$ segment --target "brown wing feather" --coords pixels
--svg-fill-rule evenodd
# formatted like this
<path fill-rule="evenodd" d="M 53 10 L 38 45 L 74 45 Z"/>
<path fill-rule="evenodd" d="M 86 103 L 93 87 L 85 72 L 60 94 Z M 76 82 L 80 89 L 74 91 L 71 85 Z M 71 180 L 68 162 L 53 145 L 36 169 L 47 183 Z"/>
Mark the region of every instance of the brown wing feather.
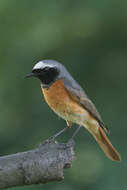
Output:
<path fill-rule="evenodd" d="M 81 89 L 76 89 L 68 85 L 65 85 L 65 86 L 68 91 L 77 102 L 81 104 L 79 105 L 82 105 L 91 115 L 92 116 L 96 119 L 101 127 L 108 133 L 109 133 L 109 131 L 105 125 L 104 124 L 99 113 L 98 112 L 96 108 L 92 102 L 83 91 L 82 89 L 80 90 Z"/>

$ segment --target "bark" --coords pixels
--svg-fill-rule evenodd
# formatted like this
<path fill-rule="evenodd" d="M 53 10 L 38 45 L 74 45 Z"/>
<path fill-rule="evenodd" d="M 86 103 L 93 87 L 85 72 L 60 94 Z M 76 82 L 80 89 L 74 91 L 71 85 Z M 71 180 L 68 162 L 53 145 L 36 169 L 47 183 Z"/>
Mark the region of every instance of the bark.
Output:
<path fill-rule="evenodd" d="M 74 158 L 74 152 L 73 150 L 74 144 L 73 140 L 66 144 L 60 143 L 58 143 L 54 141 L 46 141 L 37 148 L 36 149 L 25 152 L 15 154 L 6 156 L 0 157 L 0 190 L 2 190 L 11 187 L 29 185 L 36 184 L 47 183 L 51 181 L 59 181 L 64 179 L 63 172 L 63 168 L 70 168 L 71 166 L 72 161 Z"/>

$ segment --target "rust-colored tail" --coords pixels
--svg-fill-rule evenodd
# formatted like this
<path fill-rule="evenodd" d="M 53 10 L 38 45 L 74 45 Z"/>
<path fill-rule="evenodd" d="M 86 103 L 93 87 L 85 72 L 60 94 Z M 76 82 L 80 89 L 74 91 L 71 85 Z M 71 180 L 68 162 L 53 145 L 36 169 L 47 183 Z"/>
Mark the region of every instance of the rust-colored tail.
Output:
<path fill-rule="evenodd" d="M 121 160 L 120 155 L 115 149 L 108 138 L 104 132 L 104 130 L 100 127 L 99 126 L 98 132 L 97 134 L 93 133 L 95 134 L 92 133 L 98 143 L 107 156 L 108 157 L 112 160 L 115 161 L 119 162 Z"/>
<path fill-rule="evenodd" d="M 121 160 L 120 155 L 115 149 L 106 135 L 104 131 L 101 127 L 98 126 L 98 127 L 94 125 L 94 126 L 90 124 L 89 123 L 89 128 L 87 128 L 92 135 L 93 135 L 97 142 L 100 146 L 104 152 L 107 156 L 109 158 L 114 161 L 120 162 L 119 161 Z"/>

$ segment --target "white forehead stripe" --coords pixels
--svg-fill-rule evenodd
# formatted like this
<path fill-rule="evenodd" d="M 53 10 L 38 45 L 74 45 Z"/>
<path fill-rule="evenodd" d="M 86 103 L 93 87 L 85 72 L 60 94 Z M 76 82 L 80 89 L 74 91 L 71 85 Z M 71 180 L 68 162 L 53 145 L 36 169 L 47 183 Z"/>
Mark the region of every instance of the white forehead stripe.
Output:
<path fill-rule="evenodd" d="M 47 63 L 43 61 L 39 61 L 33 68 L 33 70 L 36 69 L 42 69 L 47 66 L 50 67 L 54 67 L 52 65 Z"/>
<path fill-rule="evenodd" d="M 37 63 L 33 68 L 34 69 L 40 69 L 44 67 L 44 65 L 43 61 L 41 61 Z"/>

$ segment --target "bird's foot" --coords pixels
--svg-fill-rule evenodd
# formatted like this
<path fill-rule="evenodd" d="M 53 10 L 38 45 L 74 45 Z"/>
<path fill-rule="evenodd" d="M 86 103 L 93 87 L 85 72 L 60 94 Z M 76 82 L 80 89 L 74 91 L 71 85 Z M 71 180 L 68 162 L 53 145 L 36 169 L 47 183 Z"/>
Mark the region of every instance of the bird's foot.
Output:
<path fill-rule="evenodd" d="M 55 138 L 52 136 L 50 137 L 44 142 L 49 143 L 55 142 Z"/>

